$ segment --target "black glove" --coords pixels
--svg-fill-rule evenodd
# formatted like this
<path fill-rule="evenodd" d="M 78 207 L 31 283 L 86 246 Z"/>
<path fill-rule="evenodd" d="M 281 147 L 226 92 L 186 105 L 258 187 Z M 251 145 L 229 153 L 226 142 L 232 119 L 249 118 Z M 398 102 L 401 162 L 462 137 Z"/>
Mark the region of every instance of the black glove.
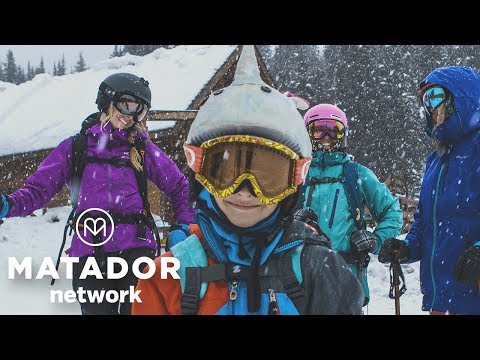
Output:
<path fill-rule="evenodd" d="M 359 230 L 354 232 L 353 232 L 350 238 L 350 247 L 351 251 L 356 252 L 374 252 L 378 244 L 376 236 L 371 232 L 367 230 Z"/>
<path fill-rule="evenodd" d="M 401 264 L 407 262 L 410 256 L 410 250 L 406 242 L 395 238 L 386 239 L 380 250 L 378 257 L 379 262 L 384 263 L 389 263 L 396 259 L 398 259 Z"/>
<path fill-rule="evenodd" d="M 455 277 L 457 280 L 466 284 L 473 284 L 480 280 L 480 247 L 473 247 L 468 249 L 463 253 L 459 257 L 456 264 L 455 273 Z"/>
<path fill-rule="evenodd" d="M 295 212 L 293 216 L 294 220 L 301 221 L 311 226 L 312 227 L 316 230 L 318 234 L 323 234 L 323 232 L 318 224 L 318 217 L 316 213 L 310 209 L 303 208 L 305 209 L 300 209 Z"/>

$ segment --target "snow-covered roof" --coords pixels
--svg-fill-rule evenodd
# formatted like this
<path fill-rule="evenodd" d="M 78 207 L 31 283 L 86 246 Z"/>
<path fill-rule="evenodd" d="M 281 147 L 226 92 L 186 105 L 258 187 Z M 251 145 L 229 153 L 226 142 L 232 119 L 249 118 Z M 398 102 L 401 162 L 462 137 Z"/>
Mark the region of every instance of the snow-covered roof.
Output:
<path fill-rule="evenodd" d="M 227 45 L 187 45 L 168 49 L 161 48 L 148 55 L 141 57 L 128 54 L 122 57 L 101 61 L 88 70 L 80 73 L 54 77 L 47 74 L 39 74 L 33 80 L 17 85 L 1 83 L 0 100 L 0 156 L 55 147 L 62 140 L 78 131 L 84 118 L 97 110 L 95 101 L 99 84 L 108 76 L 117 72 L 129 72 L 149 80 L 152 96 L 152 110 L 185 110 L 234 50 L 237 46 Z M 157 122 L 148 123 L 149 130 L 156 130 L 173 126 L 174 122 Z"/>

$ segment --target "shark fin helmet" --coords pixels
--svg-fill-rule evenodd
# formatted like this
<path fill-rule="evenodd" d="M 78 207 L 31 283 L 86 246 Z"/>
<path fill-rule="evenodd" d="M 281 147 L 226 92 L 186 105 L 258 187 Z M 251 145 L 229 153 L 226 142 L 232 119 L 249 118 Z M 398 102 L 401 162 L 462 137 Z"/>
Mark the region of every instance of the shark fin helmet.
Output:
<path fill-rule="evenodd" d="M 121 95 L 126 94 L 130 95 L 140 100 L 146 104 L 148 109 L 151 107 L 151 92 L 149 86 L 149 82 L 143 78 L 129 73 L 116 73 L 109 76 L 104 80 L 102 82 L 99 87 L 95 103 L 97 104 L 98 110 L 105 113 L 107 112 L 111 101 L 118 99 Z"/>
<path fill-rule="evenodd" d="M 275 141 L 288 147 L 302 158 L 310 158 L 312 151 L 311 143 L 301 115 L 292 100 L 277 90 L 269 86 L 261 79 L 254 46 L 250 45 L 244 45 L 238 61 L 234 80 L 230 85 L 213 93 L 199 110 L 196 117 L 191 126 L 185 144 L 199 146 L 206 141 L 228 135 L 248 135 L 260 137 Z M 282 201 L 282 213 L 288 213 L 298 203 L 301 184 L 295 193 L 290 195 Z M 194 179 L 190 183 L 191 189 L 190 200 L 192 204 L 198 196 L 199 190 L 204 188 Z"/>

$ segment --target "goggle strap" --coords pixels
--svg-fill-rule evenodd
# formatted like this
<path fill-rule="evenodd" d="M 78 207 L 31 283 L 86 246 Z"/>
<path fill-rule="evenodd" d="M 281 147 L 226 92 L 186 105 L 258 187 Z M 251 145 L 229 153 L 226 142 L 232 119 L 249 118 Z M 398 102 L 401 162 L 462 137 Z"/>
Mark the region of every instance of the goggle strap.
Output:
<path fill-rule="evenodd" d="M 202 162 L 203 156 L 203 148 L 192 145 L 184 144 L 184 152 L 187 160 L 187 164 L 195 173 L 199 173 L 201 169 Z"/>
<path fill-rule="evenodd" d="M 432 87 L 439 86 L 431 83 L 428 83 L 422 87 L 419 91 L 419 97 L 422 102 L 423 102 L 423 96 L 426 91 L 427 90 Z"/>
<path fill-rule="evenodd" d="M 305 158 L 297 160 L 296 165 L 295 177 L 294 182 L 295 185 L 301 185 L 305 180 L 306 179 L 309 168 L 311 162 L 311 158 Z"/>

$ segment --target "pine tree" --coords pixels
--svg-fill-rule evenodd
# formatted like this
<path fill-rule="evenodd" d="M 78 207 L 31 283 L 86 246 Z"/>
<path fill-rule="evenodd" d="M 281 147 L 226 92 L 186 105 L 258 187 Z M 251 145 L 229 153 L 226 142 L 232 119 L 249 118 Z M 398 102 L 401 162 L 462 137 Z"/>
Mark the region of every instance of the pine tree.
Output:
<path fill-rule="evenodd" d="M 87 70 L 86 64 L 83 55 L 80 51 L 79 58 L 74 69 L 74 72 L 82 72 L 86 70 Z"/>
<path fill-rule="evenodd" d="M 5 82 L 14 83 L 15 83 L 16 79 L 17 71 L 17 66 L 16 66 L 13 52 L 10 50 L 7 51 L 6 59 L 6 63 L 4 63 L 4 74 Z"/>
<path fill-rule="evenodd" d="M 43 57 L 42 55 L 39 67 L 36 68 L 35 73 L 36 74 L 40 74 L 45 73 L 45 70 Z"/>
<path fill-rule="evenodd" d="M 57 66 L 57 76 L 62 76 L 66 74 L 65 57 L 63 53 L 62 58 L 62 59 L 58 61 Z"/>
<path fill-rule="evenodd" d="M 112 54 L 110 54 L 109 58 L 118 57 L 120 57 L 124 55 L 125 53 L 124 49 L 120 46 L 122 45 L 116 45 L 115 44 L 114 49 Z"/>
<path fill-rule="evenodd" d="M 34 78 L 35 74 L 34 68 L 31 66 L 30 61 L 28 61 L 27 66 L 27 73 L 26 75 L 27 81 L 30 80 L 32 80 Z"/>
<path fill-rule="evenodd" d="M 24 83 L 27 79 L 26 80 L 26 75 L 24 70 L 21 66 L 17 66 L 16 77 L 15 83 L 18 85 L 19 84 Z"/>
<path fill-rule="evenodd" d="M 4 73 L 3 69 L 3 65 L 4 64 L 0 63 L 0 81 L 5 81 Z"/>
<path fill-rule="evenodd" d="M 56 62 L 54 62 L 53 69 L 53 76 L 57 76 L 58 74 Z"/>

